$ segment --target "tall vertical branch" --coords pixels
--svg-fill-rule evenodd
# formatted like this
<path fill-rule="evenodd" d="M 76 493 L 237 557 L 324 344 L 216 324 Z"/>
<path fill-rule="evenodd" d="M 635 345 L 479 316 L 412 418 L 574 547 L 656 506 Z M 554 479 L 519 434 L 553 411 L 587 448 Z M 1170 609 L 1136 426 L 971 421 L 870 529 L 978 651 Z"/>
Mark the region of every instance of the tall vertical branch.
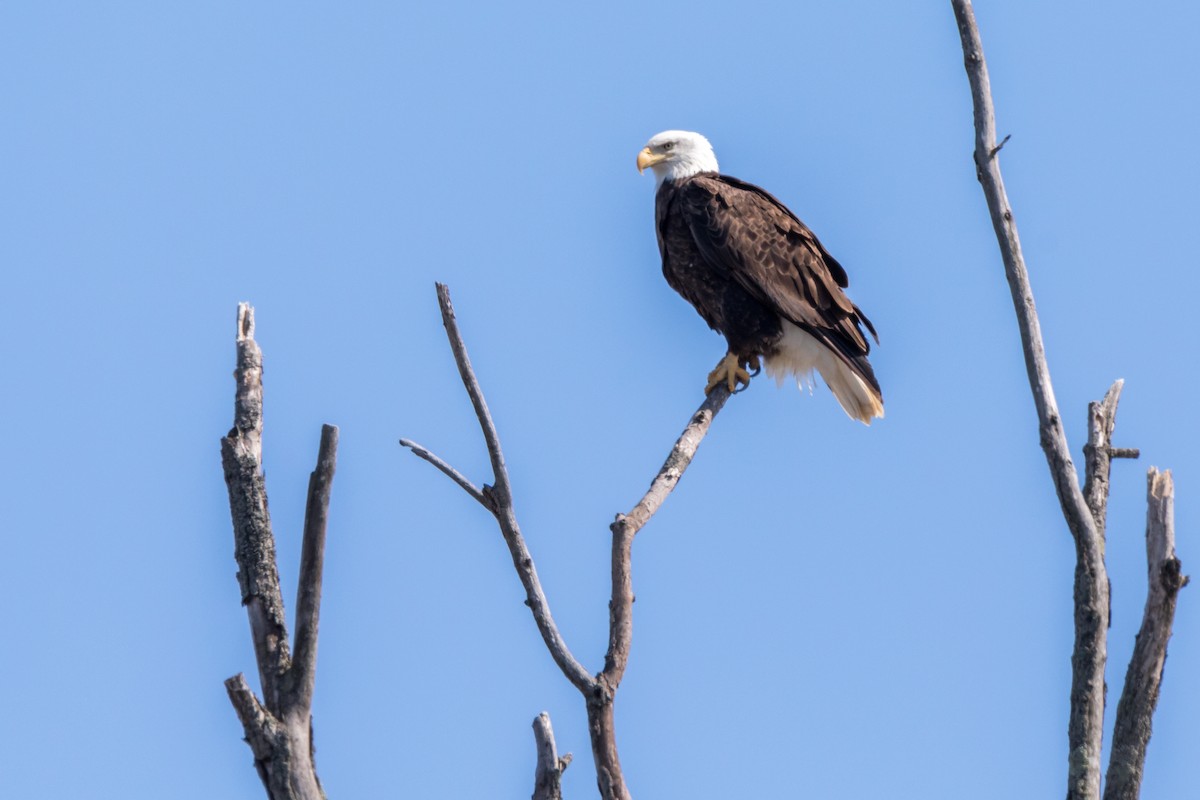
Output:
<path fill-rule="evenodd" d="M 1101 401 L 1089 404 L 1084 487 L 1080 488 L 1053 393 L 1036 310 L 1014 217 L 1004 188 L 997 156 L 1007 139 L 997 142 L 989 79 L 981 41 L 970 0 L 951 0 L 958 24 L 973 101 L 976 137 L 974 159 L 997 237 L 1016 312 L 1030 385 L 1037 411 L 1042 444 L 1065 519 L 1074 539 L 1077 559 L 1075 577 L 1075 643 L 1072 658 L 1071 710 L 1069 719 L 1068 800 L 1099 800 L 1100 786 L 1107 636 L 1110 614 L 1110 588 L 1104 561 L 1106 518 L 1112 458 L 1137 457 L 1137 450 L 1112 447 L 1112 437 L 1123 381 L 1116 381 Z M 1174 613 L 1175 595 L 1186 581 L 1174 556 L 1170 477 L 1151 472 L 1147 534 L 1150 586 L 1145 615 L 1119 706 L 1105 799 L 1135 800 L 1140 790 L 1141 772 Z"/>
<path fill-rule="evenodd" d="M 1002 144 L 997 142 L 990 83 L 979 32 L 970 0 L 953 0 L 973 102 L 975 130 L 974 160 L 998 241 L 1018 323 L 1029 381 L 1039 421 L 1040 439 L 1064 516 L 1075 540 L 1077 559 L 1075 582 L 1075 636 L 1069 729 L 1068 800 L 1093 800 L 1099 797 L 1105 692 L 1104 674 L 1109 618 L 1109 588 L 1103 557 L 1102 524 L 1098 524 L 1081 491 L 1053 392 L 1036 309 L 1014 216 L 1004 188 L 998 157 Z"/>
<path fill-rule="evenodd" d="M 317 466 L 310 478 L 297 597 L 297 626 L 294 660 L 289 651 L 287 630 L 262 467 L 262 354 L 254 338 L 254 314 L 248 303 L 238 305 L 237 359 L 234 428 L 221 440 L 222 458 L 229 495 L 242 600 L 247 609 L 264 701 L 257 700 L 241 673 L 225 681 L 228 695 L 242 724 L 255 764 L 270 800 L 324 800 L 325 796 L 314 768 L 311 709 L 315 672 L 322 568 L 331 486 L 336 464 L 338 428 L 326 425 L 322 430 Z"/>
<path fill-rule="evenodd" d="M 254 316 L 252 307 L 244 303 L 238 305 L 236 383 L 234 426 L 221 441 L 222 459 L 235 535 L 235 555 L 239 568 L 237 575 L 244 605 L 247 610 L 264 699 L 268 708 L 278 707 L 280 692 L 279 679 L 291 662 L 266 491 L 262 470 L 262 435 L 263 415 L 262 354 L 254 338 Z"/>
<path fill-rule="evenodd" d="M 990 83 L 981 40 L 970 0 L 951 0 L 958 23 L 973 102 L 976 138 L 973 156 L 998 241 L 1019 327 L 1028 377 L 1039 421 L 1040 438 L 1062 508 L 1072 531 L 1079 531 L 1089 538 L 1095 538 L 1095 524 L 1081 492 L 1054 395 L 1033 295 L 1014 217 L 1004 186 L 998 158 L 1002 145 L 997 143 L 994 110 L 990 90 Z"/>
<path fill-rule="evenodd" d="M 703 402 L 675 444 L 647 493 L 627 515 L 620 515 L 611 527 L 613 536 L 609 647 L 603 670 L 593 678 L 571 653 L 553 620 L 532 559 L 516 519 L 510 483 L 499 438 L 459 329 L 447 286 L 437 284 L 438 299 L 451 350 L 485 438 L 493 473 L 493 485 L 480 488 L 431 451 L 406 438 L 399 443 L 446 475 L 495 516 L 526 594 L 526 601 L 550 654 L 568 680 L 582 693 L 586 705 L 591 743 L 602 800 L 630 800 L 617 752 L 613 703 L 628 661 L 632 637 L 632 543 L 635 536 L 665 501 L 690 463 L 714 418 L 731 395 L 725 387 L 717 387 Z"/>
<path fill-rule="evenodd" d="M 325 541 L 339 434 L 338 427 L 323 424 L 316 468 L 311 474 L 306 505 L 297 592 L 295 646 L 290 684 L 296 693 L 295 703 L 306 708 L 311 707 L 314 688 Z"/>

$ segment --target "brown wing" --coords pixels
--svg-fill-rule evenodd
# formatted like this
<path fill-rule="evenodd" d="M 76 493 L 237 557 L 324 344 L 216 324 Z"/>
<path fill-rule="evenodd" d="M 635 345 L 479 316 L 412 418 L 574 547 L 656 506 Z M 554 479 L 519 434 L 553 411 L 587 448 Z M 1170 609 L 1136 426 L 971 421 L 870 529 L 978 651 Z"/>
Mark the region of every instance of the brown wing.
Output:
<path fill-rule="evenodd" d="M 866 373 L 871 383 L 876 383 L 864 357 L 871 349 L 859 323 L 875 334 L 872 324 L 841 290 L 849 284 L 844 268 L 826 252 L 812 232 L 780 202 L 761 188 L 724 175 L 700 174 L 689 180 L 680 193 L 696 245 L 709 263 L 728 271 L 745 290 L 786 318 L 817 336 Z"/>

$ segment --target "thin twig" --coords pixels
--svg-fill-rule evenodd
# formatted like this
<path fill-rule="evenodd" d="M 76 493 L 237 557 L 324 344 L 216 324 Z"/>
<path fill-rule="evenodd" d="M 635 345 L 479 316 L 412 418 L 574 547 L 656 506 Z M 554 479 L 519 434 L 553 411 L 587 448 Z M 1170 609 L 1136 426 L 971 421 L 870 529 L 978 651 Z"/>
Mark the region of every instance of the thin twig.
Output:
<path fill-rule="evenodd" d="M 1173 500 L 1174 488 L 1171 473 L 1151 468 L 1147 476 L 1147 520 L 1146 533 L 1148 589 L 1143 619 L 1127 671 L 1122 695 L 1117 708 L 1112 750 L 1105 782 L 1104 800 L 1137 800 L 1140 793 L 1146 752 L 1151 734 L 1153 714 L 1158 700 L 1179 590 L 1188 582 L 1175 555 Z"/>
<path fill-rule="evenodd" d="M 494 509 L 489 501 L 482 492 L 468 479 L 457 470 L 438 456 L 414 441 L 402 438 L 398 441 L 400 445 L 409 449 L 417 456 L 428 462 L 441 471 L 467 492 L 470 496 L 494 514 Z"/>
<path fill-rule="evenodd" d="M 999 153 L 1011 138 L 1011 134 L 1005 136 L 1002 140 L 991 149 L 989 156 L 993 158 Z"/>
<path fill-rule="evenodd" d="M 1108 580 L 1104 566 L 1102 536 L 1081 490 L 1055 400 L 1034 301 L 1017 230 L 1000 171 L 990 84 L 979 32 L 970 0 L 952 0 L 972 93 L 976 136 L 974 158 L 1002 255 L 1019 326 L 1029 381 L 1038 416 L 1041 442 L 1064 516 L 1075 540 L 1077 557 L 1075 592 L 1075 639 L 1069 732 L 1068 800 L 1093 800 L 1099 797 L 1101 744 L 1105 688 L 1104 673 L 1108 619 Z"/>
<path fill-rule="evenodd" d="M 494 475 L 493 491 L 499 505 L 511 505 L 510 486 L 509 478 L 497 431 L 478 381 L 475 375 L 460 332 L 450 298 L 448 286 L 437 282 L 436 289 L 443 320 L 460 375 L 472 403 L 485 438 Z"/>

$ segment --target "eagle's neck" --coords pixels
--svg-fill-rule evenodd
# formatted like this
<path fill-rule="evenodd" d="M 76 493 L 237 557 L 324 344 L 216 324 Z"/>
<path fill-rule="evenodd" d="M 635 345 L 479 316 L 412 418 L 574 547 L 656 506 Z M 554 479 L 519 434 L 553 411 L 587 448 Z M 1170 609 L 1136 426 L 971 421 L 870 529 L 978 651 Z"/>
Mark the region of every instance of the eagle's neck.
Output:
<path fill-rule="evenodd" d="M 711 149 L 677 153 L 673 158 L 655 167 L 656 188 L 661 187 L 664 182 L 672 182 L 691 177 L 702 172 L 719 172 L 718 162 Z"/>

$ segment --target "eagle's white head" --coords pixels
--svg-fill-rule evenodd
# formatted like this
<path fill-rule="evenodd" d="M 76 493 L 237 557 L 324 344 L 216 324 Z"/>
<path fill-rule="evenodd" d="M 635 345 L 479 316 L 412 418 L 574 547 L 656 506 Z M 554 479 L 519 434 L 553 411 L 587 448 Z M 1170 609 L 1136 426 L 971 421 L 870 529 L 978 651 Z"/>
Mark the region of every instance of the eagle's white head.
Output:
<path fill-rule="evenodd" d="M 637 155 L 637 166 L 639 173 L 648 167 L 654 171 L 657 185 L 694 175 L 701 172 L 719 172 L 718 163 L 711 145 L 703 135 L 694 132 L 671 130 L 656 134 Z"/>

